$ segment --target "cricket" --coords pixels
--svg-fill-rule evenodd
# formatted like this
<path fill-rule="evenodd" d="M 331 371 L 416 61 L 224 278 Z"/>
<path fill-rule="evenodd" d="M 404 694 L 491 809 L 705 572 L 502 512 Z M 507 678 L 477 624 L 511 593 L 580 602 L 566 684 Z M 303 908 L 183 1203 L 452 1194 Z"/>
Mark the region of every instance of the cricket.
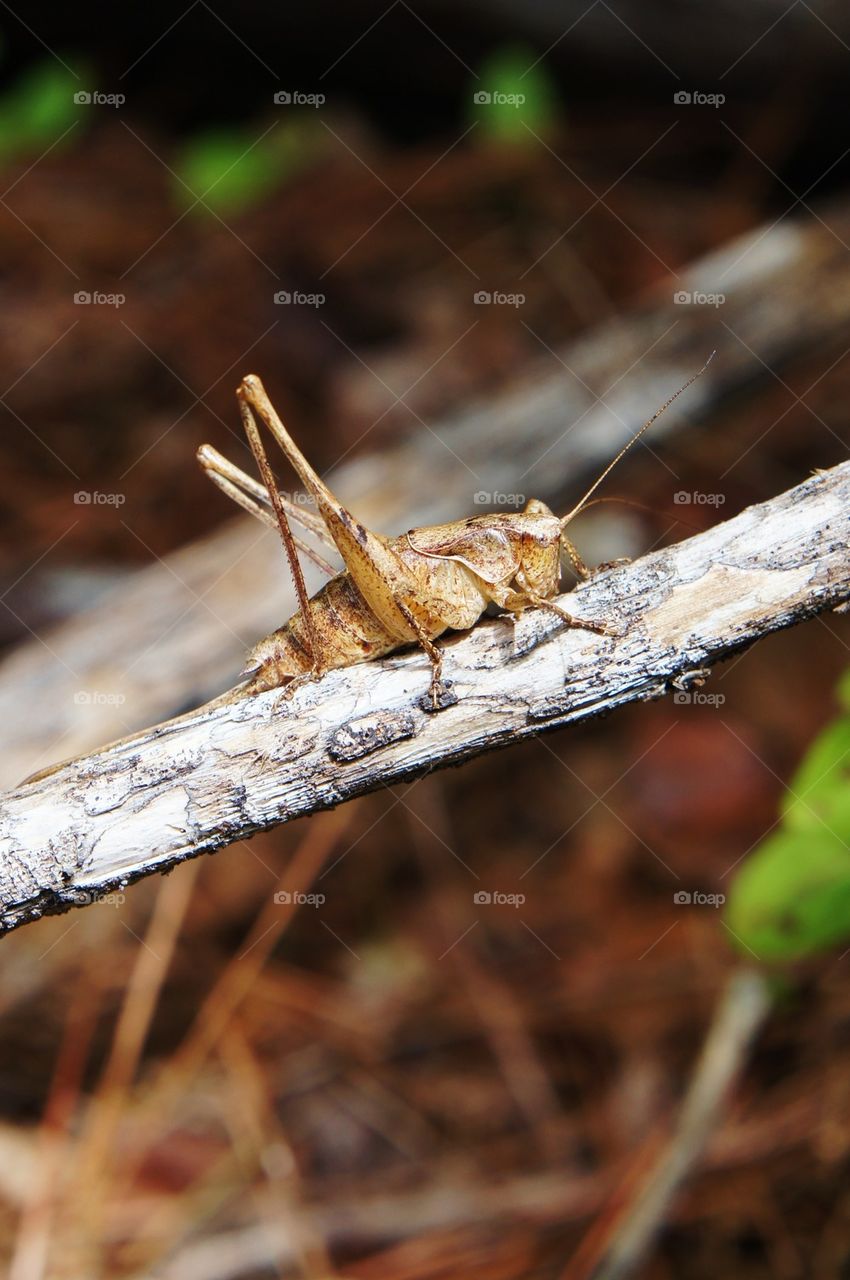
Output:
<path fill-rule="evenodd" d="M 552 599 L 561 591 L 561 561 L 563 552 L 580 581 L 610 565 L 589 569 L 565 531 L 616 465 L 661 415 L 706 369 L 714 355 L 681 387 L 633 434 L 566 516 L 559 517 L 541 500 L 531 498 L 522 511 L 496 512 L 417 529 L 392 538 L 367 529 L 339 501 L 307 461 L 285 427 L 256 375 L 245 376 L 236 392 L 242 421 L 262 482 L 241 471 L 210 445 L 201 445 L 197 454 L 201 467 L 226 495 L 266 524 L 279 529 L 300 606 L 290 619 L 252 648 L 237 691 L 239 697 L 279 688 L 288 696 L 304 682 L 319 679 L 326 671 L 376 659 L 410 645 L 420 645 L 431 664 L 430 703 L 435 711 L 452 699 L 443 678 L 443 656 L 435 641 L 447 632 L 470 630 L 492 604 L 515 618 L 529 608 L 545 609 L 555 614 L 565 626 L 586 629 L 604 636 L 617 634 L 608 621 L 574 617 Z M 291 502 L 280 493 L 260 433 L 258 420 L 268 431 L 316 504 L 318 515 Z M 345 568 L 339 572 L 292 531 L 291 521 L 340 554 Z M 298 556 L 299 550 L 329 575 L 329 581 L 310 598 Z"/>

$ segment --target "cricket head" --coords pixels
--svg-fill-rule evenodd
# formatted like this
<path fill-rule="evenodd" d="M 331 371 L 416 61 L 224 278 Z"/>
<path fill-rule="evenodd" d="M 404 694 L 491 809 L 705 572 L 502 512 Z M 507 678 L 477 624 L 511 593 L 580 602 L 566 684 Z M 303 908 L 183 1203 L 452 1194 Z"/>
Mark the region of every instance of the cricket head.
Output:
<path fill-rule="evenodd" d="M 528 587 L 538 594 L 547 598 L 558 592 L 560 581 L 560 520 L 545 503 L 537 499 L 530 499 L 516 521 L 516 531 L 519 535 L 518 548 L 521 569 Z"/>

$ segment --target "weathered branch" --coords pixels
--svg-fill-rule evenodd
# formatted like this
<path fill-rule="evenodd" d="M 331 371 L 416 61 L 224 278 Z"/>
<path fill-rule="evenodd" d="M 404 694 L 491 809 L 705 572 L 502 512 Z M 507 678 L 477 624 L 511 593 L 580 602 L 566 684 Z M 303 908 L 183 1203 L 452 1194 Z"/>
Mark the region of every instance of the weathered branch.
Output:
<path fill-rule="evenodd" d="M 609 619 L 619 632 L 615 638 L 564 628 L 552 615 L 534 610 L 516 622 L 495 618 L 447 642 L 445 672 L 457 701 L 436 713 L 427 708 L 428 663 L 418 651 L 334 672 L 282 701 L 279 691 L 205 707 L 87 757 L 69 762 L 7 794 L 0 804 L 0 930 L 85 902 L 130 881 L 284 821 L 338 804 L 359 794 L 633 701 L 691 688 L 710 665 L 768 633 L 850 600 L 850 463 L 845 463 L 670 549 L 601 573 L 562 600 L 578 616 Z"/>

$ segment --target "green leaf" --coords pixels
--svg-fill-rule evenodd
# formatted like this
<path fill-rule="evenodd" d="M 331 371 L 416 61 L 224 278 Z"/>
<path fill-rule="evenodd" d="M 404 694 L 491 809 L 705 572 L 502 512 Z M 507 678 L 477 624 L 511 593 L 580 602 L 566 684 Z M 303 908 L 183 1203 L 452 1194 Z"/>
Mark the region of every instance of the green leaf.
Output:
<path fill-rule="evenodd" d="M 265 195 L 312 161 L 320 150 L 315 121 L 300 117 L 285 124 L 279 124 L 265 137 L 259 127 L 250 131 L 216 130 L 196 136 L 183 150 L 176 167 L 180 179 L 179 196 L 183 203 L 193 204 L 198 197 L 211 209 L 221 212 L 238 210 L 257 203 Z"/>
<path fill-rule="evenodd" d="M 845 940 L 850 934 L 850 852 L 843 841 L 823 828 L 802 831 L 784 830 L 768 838 L 742 867 L 733 883 L 725 913 L 726 924 L 740 948 L 764 961 L 792 961 Z"/>
<path fill-rule="evenodd" d="M 840 704 L 844 710 L 850 711 L 850 668 L 840 677 L 837 688 L 837 697 Z"/>
<path fill-rule="evenodd" d="M 559 116 L 556 92 L 553 81 L 538 55 L 526 48 L 512 46 L 499 49 L 484 62 L 473 90 L 473 117 L 479 124 L 477 133 L 495 141 L 537 145 L 532 133 L 540 134 L 549 131 Z"/>
<path fill-rule="evenodd" d="M 816 738 L 789 784 L 781 805 L 781 810 L 787 827 L 799 831 L 829 827 L 850 845 L 850 717 L 844 715 L 830 725 Z"/>
<path fill-rule="evenodd" d="M 7 159 L 45 147 L 55 140 L 76 120 L 85 120 L 86 109 L 75 102 L 75 96 L 83 87 L 83 82 L 64 67 L 51 60 L 39 64 L 24 74 L 0 100 L 0 158 Z"/>

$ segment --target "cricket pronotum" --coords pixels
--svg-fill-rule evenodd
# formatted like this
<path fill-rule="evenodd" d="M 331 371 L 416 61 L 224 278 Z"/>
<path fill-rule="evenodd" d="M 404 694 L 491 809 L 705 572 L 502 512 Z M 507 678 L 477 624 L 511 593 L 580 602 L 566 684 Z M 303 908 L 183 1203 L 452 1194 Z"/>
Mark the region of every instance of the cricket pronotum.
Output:
<path fill-rule="evenodd" d="M 491 603 L 516 616 L 529 608 L 549 609 L 566 625 L 612 635 L 608 622 L 574 617 L 551 599 L 560 591 L 561 550 L 565 552 L 580 580 L 591 574 L 565 530 L 618 462 L 666 409 L 706 368 L 711 358 L 637 430 L 566 516 L 558 517 L 541 500 L 531 499 L 521 512 L 498 512 L 416 529 L 392 538 L 367 530 L 334 496 L 296 446 L 255 375 L 244 377 L 237 393 L 243 424 L 263 482 L 258 483 L 206 444 L 197 451 L 200 464 L 215 483 L 230 497 L 262 521 L 279 529 L 295 585 L 300 608 L 286 623 L 254 646 L 243 674 L 247 681 L 236 691 L 239 696 L 285 686 L 288 692 L 327 671 L 376 658 L 418 642 L 431 662 L 430 698 L 436 710 L 444 693 L 441 650 L 433 642 L 446 632 L 471 629 Z M 265 425 L 315 501 L 319 515 L 293 505 L 279 493 L 260 435 L 257 418 Z M 345 568 L 339 573 L 291 531 L 290 518 L 341 554 Z M 308 596 L 298 556 L 298 548 L 332 577 L 312 598 Z"/>

